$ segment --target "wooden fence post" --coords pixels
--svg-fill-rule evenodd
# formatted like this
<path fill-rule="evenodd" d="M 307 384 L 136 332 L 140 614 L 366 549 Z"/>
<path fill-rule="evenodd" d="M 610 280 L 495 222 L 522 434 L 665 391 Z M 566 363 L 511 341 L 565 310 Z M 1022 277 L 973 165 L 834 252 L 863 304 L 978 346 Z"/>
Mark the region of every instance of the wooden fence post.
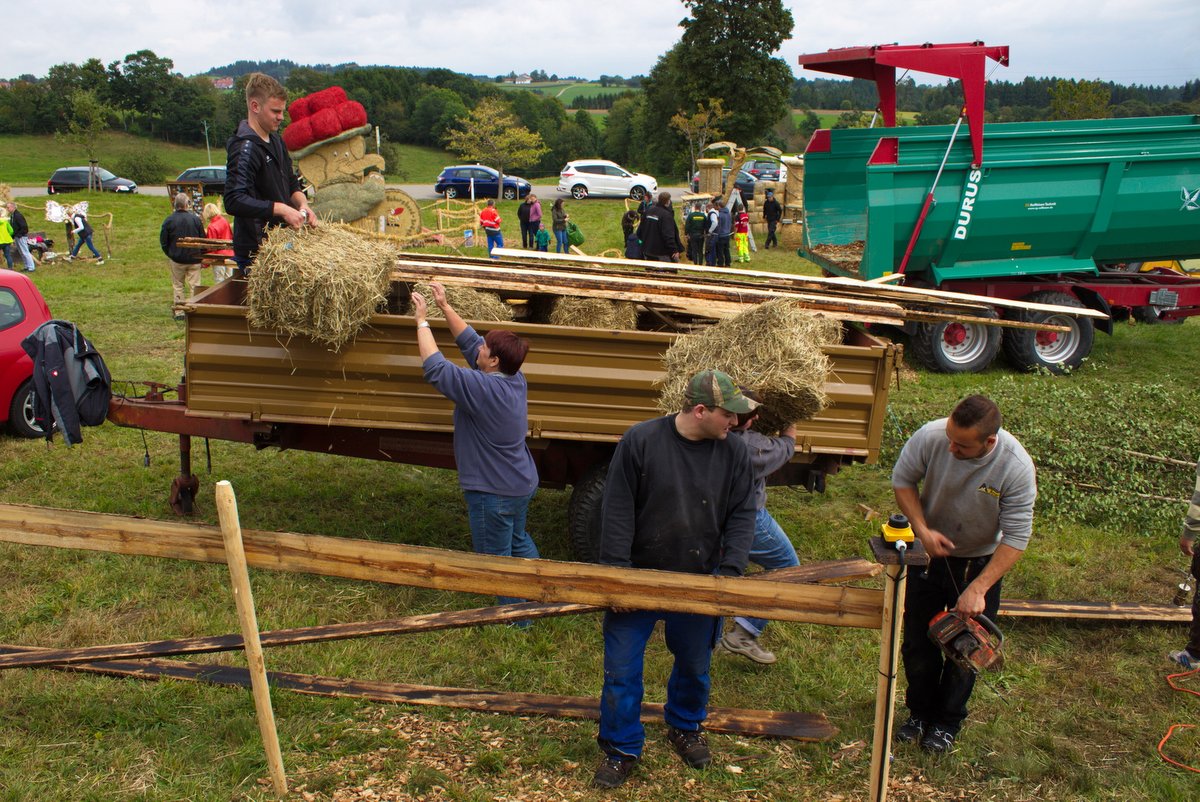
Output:
<path fill-rule="evenodd" d="M 280 797 L 287 795 L 287 785 L 275 723 L 254 605 L 249 580 L 235 495 L 229 481 L 223 480 L 216 484 L 216 501 L 233 591 L 242 632 L 259 727 L 275 792 Z"/>
<path fill-rule="evenodd" d="M 871 539 L 871 546 L 877 561 L 885 566 L 884 574 L 885 578 L 881 627 L 881 645 L 878 672 L 869 797 L 870 802 L 886 802 L 891 758 L 890 751 L 894 720 L 894 701 L 905 594 L 906 571 L 928 564 L 928 557 L 919 541 L 914 541 L 913 546 L 902 563 L 899 554 L 879 537 Z"/>

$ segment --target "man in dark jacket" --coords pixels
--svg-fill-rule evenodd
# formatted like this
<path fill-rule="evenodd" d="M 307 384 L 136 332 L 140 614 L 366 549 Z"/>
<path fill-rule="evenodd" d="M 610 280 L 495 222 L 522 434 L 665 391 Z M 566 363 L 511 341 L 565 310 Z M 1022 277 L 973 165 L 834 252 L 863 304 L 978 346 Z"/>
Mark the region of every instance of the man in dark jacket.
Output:
<path fill-rule="evenodd" d="M 619 442 L 609 467 L 602 501 L 599 558 L 601 564 L 707 575 L 739 576 L 745 571 L 755 526 L 755 493 L 750 454 L 742 439 L 727 437 L 739 414 L 751 412 L 758 404 L 744 396 L 730 377 L 720 371 L 704 370 L 690 378 L 681 412 L 634 425 Z M 598 741 L 604 755 L 592 781 L 596 787 L 613 788 L 623 784 L 640 758 L 646 733 L 640 720 L 645 648 L 658 620 L 663 620 L 666 643 L 675 660 L 664 710 L 668 741 L 688 766 L 701 769 L 712 760 L 702 729 L 707 710 L 711 653 L 717 639 L 719 618 L 707 615 L 640 610 L 609 610 L 604 616 L 604 674 Z"/>
<path fill-rule="evenodd" d="M 13 241 L 24 262 L 26 272 L 34 272 L 36 268 L 33 258 L 30 252 L 28 237 L 29 230 L 27 222 L 23 215 L 18 209 L 15 203 L 10 201 L 6 205 L 13 231 Z"/>
<path fill-rule="evenodd" d="M 778 241 L 776 235 L 776 229 L 783 215 L 782 205 L 776 199 L 772 190 L 768 189 L 765 193 L 765 198 L 762 209 L 763 217 L 767 225 L 768 234 L 764 248 L 769 249 L 773 244 L 778 248 Z"/>
<path fill-rule="evenodd" d="M 669 192 L 663 192 L 658 195 L 657 203 L 646 211 L 638 228 L 637 235 L 642 244 L 643 259 L 664 262 L 675 262 L 683 249 L 679 236 L 678 226 L 675 220 Z"/>
<path fill-rule="evenodd" d="M 190 199 L 186 192 L 181 192 L 175 195 L 173 202 L 174 211 L 164 221 L 160 230 L 160 247 L 168 258 L 173 290 L 173 302 L 172 313 L 176 321 L 185 320 L 183 307 L 186 300 L 190 300 L 201 281 L 202 251 L 178 247 L 178 240 L 183 237 L 206 237 L 203 222 L 190 208 Z"/>
<path fill-rule="evenodd" d="M 241 122 L 236 133 L 227 143 L 227 174 L 224 198 L 226 210 L 235 217 L 233 241 L 234 257 L 241 274 L 245 275 L 269 227 L 283 225 L 298 229 L 304 224 L 317 225 L 317 217 L 311 210 L 284 143 L 277 133 L 282 121 L 286 103 L 286 91 L 277 80 L 261 73 L 252 73 L 246 85 L 247 118 Z"/>

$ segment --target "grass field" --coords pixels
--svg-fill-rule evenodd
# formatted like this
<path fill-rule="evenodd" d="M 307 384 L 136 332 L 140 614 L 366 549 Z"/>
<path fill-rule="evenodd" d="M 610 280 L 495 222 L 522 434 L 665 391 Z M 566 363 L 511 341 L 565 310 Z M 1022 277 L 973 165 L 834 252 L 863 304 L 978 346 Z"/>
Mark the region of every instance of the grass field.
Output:
<path fill-rule="evenodd" d="M 546 96 L 559 98 L 564 106 L 569 107 L 571 102 L 578 96 L 596 96 L 621 94 L 631 88 L 624 86 L 602 86 L 597 82 L 585 82 L 559 81 L 557 82 L 541 82 L 523 85 L 503 84 L 495 85 L 506 90 L 524 90 L 535 91 Z M 632 91 L 641 91 L 636 88 Z"/>
<path fill-rule="evenodd" d="M 839 110 L 813 110 L 818 116 L 821 128 L 829 128 L 836 123 L 843 112 Z M 897 111 L 897 122 L 902 125 L 907 124 L 915 124 L 917 112 Z M 806 110 L 798 109 L 792 109 L 793 118 L 798 125 L 804 118 Z M 868 119 L 870 114 L 868 110 Z"/>
<path fill-rule="evenodd" d="M 864 523 L 857 504 L 890 512 L 889 467 L 906 435 L 971 391 L 991 393 L 1039 466 L 1040 496 L 1031 548 L 1006 582 L 1006 597 L 1162 603 L 1169 600 L 1185 563 L 1175 543 L 1194 475 L 1191 469 L 1146 461 L 1130 452 L 1190 460 L 1200 454 L 1200 408 L 1195 399 L 1194 355 L 1200 348 L 1200 324 L 1118 327 L 1114 337 L 1099 337 L 1092 359 L 1069 377 L 1019 375 L 1000 365 L 974 376 L 943 376 L 903 370 L 892 387 L 882 460 L 833 475 L 824 495 L 772 488 L 768 504 L 807 561 L 865 555 L 874 524 Z M 714 657 L 713 705 L 826 713 L 840 733 L 824 744 L 713 735 L 714 767 L 698 773 L 683 768 L 652 724 L 644 762 L 626 789 L 605 795 L 587 789 L 596 757 L 595 724 L 272 694 L 293 799 L 516 800 L 862 800 L 866 794 L 879 639 L 866 631 L 777 623 L 765 637 L 781 660 L 767 668 L 725 654 Z M 1172 723 L 1200 723 L 1200 702 L 1166 688 L 1164 652 L 1183 645 L 1183 627 L 1005 620 L 1007 664 L 976 691 L 971 718 L 953 753 L 938 760 L 906 747 L 896 748 L 891 800 L 1192 801 L 1195 777 L 1160 761 L 1154 747 Z M 0 674 L 0 800 L 264 800 L 272 798 L 249 693 L 180 682 L 150 683 L 18 668 Z M 238 624 L 224 566 L 0 544 L 0 642 L 44 646 L 88 645 L 237 632 Z M 214 524 L 213 482 L 227 478 L 236 489 L 243 526 L 469 550 L 464 506 L 453 473 L 412 466 L 211 442 L 212 472 L 204 470 L 204 443 L 192 445 L 202 486 L 196 521 Z M 267 653 L 269 669 L 398 682 L 557 694 L 598 694 L 601 682 L 601 642 L 597 617 L 546 620 L 524 633 L 497 627 L 279 649 Z M 167 206 L 164 198 L 92 196 L 92 219 L 113 213 L 110 262 L 44 266 L 34 277 L 56 316 L 76 322 L 103 353 L 116 379 L 176 382 L 183 370 L 184 329 L 170 318 L 170 284 L 156 237 Z M 104 425 L 74 448 L 0 436 L 0 501 L 173 520 L 165 496 L 179 465 L 175 438 Z M 254 570 L 252 580 L 262 629 L 376 619 L 485 604 L 480 597 Z M 532 503 L 529 527 L 546 558 L 569 559 L 565 490 L 541 490 Z M 620 201 L 590 200 L 566 204 L 587 235 L 588 252 L 619 246 Z M 660 702 L 670 665 L 658 636 L 647 653 L 647 699 Z M 756 254 L 751 267 L 796 272 L 812 270 L 790 252 Z M 1200 739 L 1189 729 L 1171 740 L 1172 756 L 1196 764 Z M 515 238 L 515 203 L 501 203 L 508 238 Z M 241 656 L 226 653 L 196 660 L 244 665 Z M 47 227 L 33 201 L 25 209 L 34 227 Z"/>

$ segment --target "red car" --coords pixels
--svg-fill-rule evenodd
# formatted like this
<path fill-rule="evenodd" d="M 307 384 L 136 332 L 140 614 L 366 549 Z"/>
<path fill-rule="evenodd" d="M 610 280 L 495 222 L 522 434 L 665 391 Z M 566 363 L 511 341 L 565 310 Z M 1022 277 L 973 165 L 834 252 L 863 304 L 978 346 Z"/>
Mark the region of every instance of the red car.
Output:
<path fill-rule="evenodd" d="M 21 342 L 43 323 L 52 318 L 48 305 L 32 280 L 20 272 L 0 269 L 0 426 L 7 421 L 9 428 L 17 435 L 30 438 L 42 437 L 44 433 L 33 417 L 33 362 L 21 347 Z"/>

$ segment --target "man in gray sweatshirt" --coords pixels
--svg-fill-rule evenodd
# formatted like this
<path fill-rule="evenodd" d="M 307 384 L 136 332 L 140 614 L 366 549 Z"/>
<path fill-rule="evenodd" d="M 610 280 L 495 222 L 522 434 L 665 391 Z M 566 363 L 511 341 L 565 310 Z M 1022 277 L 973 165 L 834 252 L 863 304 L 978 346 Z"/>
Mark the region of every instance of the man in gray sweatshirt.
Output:
<path fill-rule="evenodd" d="M 985 615 L 994 621 L 999 607 L 1001 580 L 1022 555 L 1031 534 L 1036 485 L 1034 464 L 1020 443 L 1001 427 L 1001 414 L 994 402 L 980 394 L 962 399 L 950 416 L 924 425 L 907 441 L 893 470 L 892 483 L 896 501 L 932 560 L 927 571 L 910 570 L 907 577 L 902 654 L 908 685 L 906 703 L 911 715 L 896 733 L 901 742 L 918 742 L 922 749 L 937 753 L 949 751 L 967 715 L 967 704 L 974 686 L 974 675 L 946 659 L 926 634 L 932 617 L 949 608 L 964 616 Z"/>

